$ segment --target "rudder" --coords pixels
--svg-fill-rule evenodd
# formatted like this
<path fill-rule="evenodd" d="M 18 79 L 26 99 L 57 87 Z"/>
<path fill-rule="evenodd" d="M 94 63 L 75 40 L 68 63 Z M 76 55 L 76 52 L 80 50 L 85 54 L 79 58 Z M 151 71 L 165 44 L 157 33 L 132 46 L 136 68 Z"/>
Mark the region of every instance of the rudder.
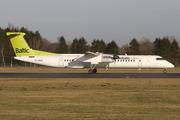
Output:
<path fill-rule="evenodd" d="M 7 32 L 6 35 L 10 37 L 10 40 L 13 47 L 14 51 L 17 57 L 18 56 L 34 56 L 34 52 L 33 51 L 29 46 L 23 36 L 25 35 L 25 33 L 19 32 Z"/>

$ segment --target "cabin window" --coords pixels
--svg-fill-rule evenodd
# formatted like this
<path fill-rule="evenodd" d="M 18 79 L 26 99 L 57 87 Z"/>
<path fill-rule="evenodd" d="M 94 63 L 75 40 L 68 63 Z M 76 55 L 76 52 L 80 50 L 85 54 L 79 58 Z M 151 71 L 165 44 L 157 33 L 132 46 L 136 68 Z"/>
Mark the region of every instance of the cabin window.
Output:
<path fill-rule="evenodd" d="M 163 58 L 156 58 L 156 60 L 166 60 Z"/>
<path fill-rule="evenodd" d="M 64 61 L 66 61 L 65 59 Z"/>

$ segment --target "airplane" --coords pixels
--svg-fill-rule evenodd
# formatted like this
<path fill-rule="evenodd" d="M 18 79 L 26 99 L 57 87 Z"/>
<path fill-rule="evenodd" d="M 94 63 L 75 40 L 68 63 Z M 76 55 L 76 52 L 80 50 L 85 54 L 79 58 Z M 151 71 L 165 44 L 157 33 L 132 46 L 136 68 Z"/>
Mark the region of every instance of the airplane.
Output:
<path fill-rule="evenodd" d="M 91 69 L 87 72 L 91 74 L 93 73 L 97 73 L 97 68 L 107 68 L 105 69 L 112 68 L 139 68 L 137 69 L 146 68 L 164 68 L 163 73 L 167 73 L 167 68 L 172 68 L 175 66 L 160 56 L 156 55 L 130 55 L 124 54 L 126 55 L 107 54 L 101 53 L 95 52 L 97 53 L 91 52 L 89 51 L 84 54 L 60 54 L 42 51 L 36 50 L 31 49 L 24 38 L 25 33 L 21 32 L 7 32 L 6 35 L 9 36 L 12 45 L 16 56 L 14 59 L 18 60 L 37 64 L 54 67 L 67 68 L 89 68 Z"/>

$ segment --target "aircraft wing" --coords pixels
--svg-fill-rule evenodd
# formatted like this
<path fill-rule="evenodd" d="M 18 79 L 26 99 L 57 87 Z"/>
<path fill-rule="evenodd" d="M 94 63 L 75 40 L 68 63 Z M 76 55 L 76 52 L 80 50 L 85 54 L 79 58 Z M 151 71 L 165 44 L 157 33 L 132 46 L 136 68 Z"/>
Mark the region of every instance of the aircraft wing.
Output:
<path fill-rule="evenodd" d="M 81 57 L 76 59 L 76 61 L 84 62 L 88 62 L 92 64 L 106 63 L 110 63 L 113 62 L 112 58 L 113 57 L 107 54 L 108 57 L 106 58 L 103 57 L 104 54 L 101 53 L 87 52 L 84 54 L 85 55 Z"/>
<path fill-rule="evenodd" d="M 87 52 L 84 54 L 85 55 L 79 58 L 78 57 L 76 61 L 85 62 L 90 62 L 92 65 L 92 63 L 95 64 L 100 64 L 97 62 L 101 62 L 101 57 L 102 57 L 100 53 Z"/>
<path fill-rule="evenodd" d="M 85 53 L 85 57 L 90 57 L 91 58 L 96 57 L 100 55 L 99 53 L 87 52 Z"/>

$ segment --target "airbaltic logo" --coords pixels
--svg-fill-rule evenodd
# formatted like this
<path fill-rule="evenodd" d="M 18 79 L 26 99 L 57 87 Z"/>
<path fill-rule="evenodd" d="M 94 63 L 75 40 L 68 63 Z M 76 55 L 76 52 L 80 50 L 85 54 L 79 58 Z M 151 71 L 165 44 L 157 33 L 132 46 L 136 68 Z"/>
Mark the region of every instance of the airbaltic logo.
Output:
<path fill-rule="evenodd" d="M 17 48 L 15 49 L 16 53 L 29 53 L 29 49 L 23 48 L 21 49 Z"/>

